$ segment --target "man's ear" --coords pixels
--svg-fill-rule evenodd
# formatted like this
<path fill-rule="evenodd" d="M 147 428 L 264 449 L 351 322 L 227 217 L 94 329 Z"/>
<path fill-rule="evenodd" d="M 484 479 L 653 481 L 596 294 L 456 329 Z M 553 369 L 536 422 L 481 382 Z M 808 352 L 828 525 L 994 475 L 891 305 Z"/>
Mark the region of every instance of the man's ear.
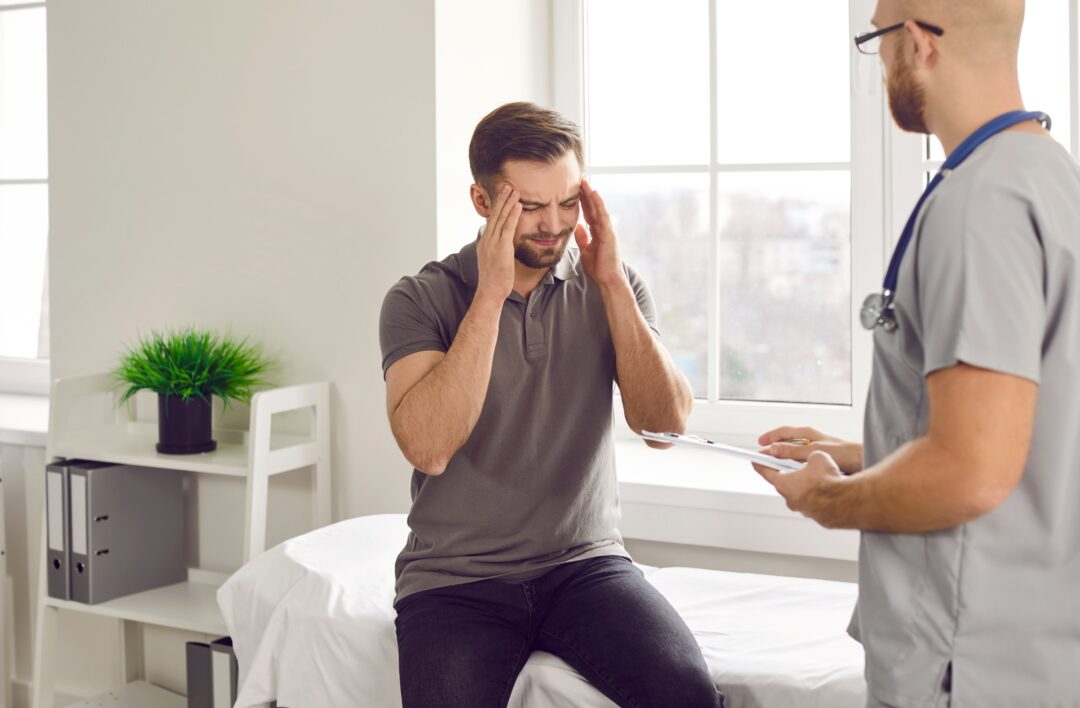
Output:
<path fill-rule="evenodd" d="M 487 219 L 491 215 L 492 201 L 486 189 L 478 184 L 472 184 L 470 188 L 470 198 L 476 212 L 483 218 Z"/>
<path fill-rule="evenodd" d="M 919 26 L 912 20 L 905 22 L 905 31 L 912 39 L 914 66 L 920 68 L 931 68 L 935 65 L 938 58 L 935 41 L 936 37 L 930 32 Z"/>

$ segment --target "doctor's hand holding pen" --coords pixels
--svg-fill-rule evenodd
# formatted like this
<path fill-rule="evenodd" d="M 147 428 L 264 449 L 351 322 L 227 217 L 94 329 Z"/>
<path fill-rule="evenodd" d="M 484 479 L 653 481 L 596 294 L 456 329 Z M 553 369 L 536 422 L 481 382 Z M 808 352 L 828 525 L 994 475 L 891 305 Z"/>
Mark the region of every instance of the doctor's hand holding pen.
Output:
<path fill-rule="evenodd" d="M 791 427 L 787 426 L 774 429 L 760 436 L 757 442 L 763 447 L 762 452 L 778 458 L 806 462 L 813 452 L 823 452 L 829 455 L 846 476 L 862 470 L 862 445 L 826 435 L 812 428 L 806 427 Z"/>

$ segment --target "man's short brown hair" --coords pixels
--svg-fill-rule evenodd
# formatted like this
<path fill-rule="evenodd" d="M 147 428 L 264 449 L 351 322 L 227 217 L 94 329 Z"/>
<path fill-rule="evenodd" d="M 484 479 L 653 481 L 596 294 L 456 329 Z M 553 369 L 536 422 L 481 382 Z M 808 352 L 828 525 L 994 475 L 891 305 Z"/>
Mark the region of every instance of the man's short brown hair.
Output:
<path fill-rule="evenodd" d="M 496 179 L 500 176 L 506 162 L 512 160 L 526 160 L 553 163 L 569 151 L 573 151 L 580 166 L 584 169 L 584 151 L 580 128 L 573 122 L 555 111 L 527 102 L 513 102 L 499 107 L 483 118 L 476 127 L 469 148 L 469 158 L 474 181 L 491 193 Z"/>

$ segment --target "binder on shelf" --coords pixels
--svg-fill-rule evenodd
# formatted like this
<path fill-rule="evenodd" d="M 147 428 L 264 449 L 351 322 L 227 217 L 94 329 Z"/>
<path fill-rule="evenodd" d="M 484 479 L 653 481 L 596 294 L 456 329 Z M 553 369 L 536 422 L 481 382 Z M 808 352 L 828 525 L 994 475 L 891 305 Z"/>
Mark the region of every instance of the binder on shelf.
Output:
<path fill-rule="evenodd" d="M 223 637 L 208 644 L 200 642 L 188 642 L 186 646 L 187 692 L 188 708 L 231 708 L 236 701 L 238 682 L 238 664 L 233 650 L 231 638 Z"/>
<path fill-rule="evenodd" d="M 214 708 L 232 707 L 237 699 L 238 665 L 232 643 L 231 637 L 223 637 L 210 643 L 212 654 Z"/>
<path fill-rule="evenodd" d="M 66 600 L 70 599 L 70 580 L 69 576 L 70 556 L 68 473 L 66 463 L 47 464 L 46 471 L 47 576 L 48 593 L 51 597 Z"/>
<path fill-rule="evenodd" d="M 117 597 L 184 581 L 186 577 L 184 550 L 183 475 L 171 470 L 90 462 L 68 462 L 71 529 L 70 554 L 71 600 L 90 604 L 97 604 Z"/>
<path fill-rule="evenodd" d="M 186 642 L 187 708 L 214 708 L 212 658 L 210 645 L 202 642 Z"/>
<path fill-rule="evenodd" d="M 70 474 L 69 470 L 72 465 L 80 465 L 85 468 L 104 467 L 110 464 L 81 460 L 65 460 L 46 465 L 47 580 L 48 594 L 52 597 L 65 600 L 72 600 L 71 573 L 72 512 L 70 501 Z"/>

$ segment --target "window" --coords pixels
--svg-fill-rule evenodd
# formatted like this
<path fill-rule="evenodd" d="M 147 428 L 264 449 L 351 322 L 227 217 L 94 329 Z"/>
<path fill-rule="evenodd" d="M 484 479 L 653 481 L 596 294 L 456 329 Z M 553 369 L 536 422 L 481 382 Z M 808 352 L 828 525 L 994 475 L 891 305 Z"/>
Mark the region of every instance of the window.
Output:
<path fill-rule="evenodd" d="M 46 83 L 46 38 L 45 7 L 43 2 L 17 3 L 7 0 L 0 0 L 0 391 L 47 393 L 48 326 L 47 293 L 48 186 Z"/>
<path fill-rule="evenodd" d="M 855 326 L 856 303 L 881 282 L 883 245 L 881 144 L 882 92 L 879 69 L 852 48 L 854 28 L 868 26 L 873 3 L 806 3 L 799 0 L 730 4 L 714 0 L 581 0 L 576 13 L 556 12 L 556 30 L 577 36 L 557 49 L 557 102 L 584 124 L 588 174 L 612 211 L 625 260 L 641 273 L 655 295 L 664 342 L 696 391 L 694 430 L 739 436 L 756 434 L 783 422 L 809 421 L 842 434 L 857 434 L 869 371 L 869 338 Z"/>
<path fill-rule="evenodd" d="M 889 116 L 879 60 L 856 53 L 850 37 L 869 28 L 876 0 L 824 3 L 783 0 L 742 4 L 707 0 L 581 0 L 555 4 L 555 105 L 584 125 L 587 147 L 587 171 L 614 214 L 626 261 L 641 272 L 656 296 L 664 342 L 691 381 L 697 398 L 691 429 L 743 439 L 781 423 L 802 423 L 861 439 L 862 407 L 870 376 L 872 338 L 858 326 L 857 311 L 865 294 L 879 289 L 887 257 L 928 177 L 944 159 L 936 139 L 901 133 Z M 1077 0 L 1049 0 L 1028 4 L 1020 61 L 1020 79 L 1027 107 L 1051 113 L 1054 137 L 1080 156 Z"/>

